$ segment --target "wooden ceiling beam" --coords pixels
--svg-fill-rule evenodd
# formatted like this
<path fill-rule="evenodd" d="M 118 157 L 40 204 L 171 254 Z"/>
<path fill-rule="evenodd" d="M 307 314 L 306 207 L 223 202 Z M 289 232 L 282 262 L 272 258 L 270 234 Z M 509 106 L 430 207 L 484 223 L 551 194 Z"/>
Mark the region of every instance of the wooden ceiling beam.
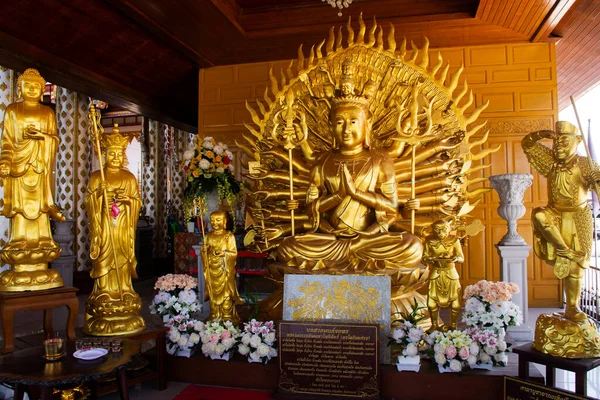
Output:
<path fill-rule="evenodd" d="M 242 14 L 242 9 L 239 5 L 235 0 L 209 0 L 229 21 L 238 31 L 240 33 L 244 35 L 246 34 L 246 30 L 240 25 L 239 21 Z"/>
<path fill-rule="evenodd" d="M 538 42 L 546 40 L 550 35 L 551 33 L 571 8 L 575 4 L 576 0 L 566 0 L 560 1 L 560 0 L 555 3 L 553 8 L 548 15 L 542 24 L 538 28 L 531 41 L 534 42 Z"/>
<path fill-rule="evenodd" d="M 178 113 L 144 94 L 120 83 L 111 80 L 94 72 L 56 56 L 48 52 L 0 31 L 0 64 L 20 72 L 28 68 L 37 68 L 44 78 L 50 82 L 69 89 L 123 108 L 135 113 L 157 120 L 190 132 L 197 132 L 197 127 L 191 117 L 187 119 L 172 117 Z"/>
<path fill-rule="evenodd" d="M 206 68 L 214 65 L 213 61 L 208 57 L 183 41 L 155 20 L 149 16 L 141 9 L 131 2 L 127 0 L 102 0 L 110 5 L 137 23 L 137 25 L 143 28 L 157 38 L 178 51 L 184 56 L 193 61 L 201 68 Z"/>

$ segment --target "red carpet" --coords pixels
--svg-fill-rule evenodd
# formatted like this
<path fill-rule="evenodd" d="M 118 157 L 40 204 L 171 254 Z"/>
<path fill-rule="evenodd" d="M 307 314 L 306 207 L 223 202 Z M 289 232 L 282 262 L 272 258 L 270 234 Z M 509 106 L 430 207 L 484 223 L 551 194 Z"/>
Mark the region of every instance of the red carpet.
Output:
<path fill-rule="evenodd" d="M 228 388 L 208 386 L 190 385 L 173 400 L 233 400 L 237 399 L 250 400 L 266 400 L 270 399 L 271 392 Z"/>

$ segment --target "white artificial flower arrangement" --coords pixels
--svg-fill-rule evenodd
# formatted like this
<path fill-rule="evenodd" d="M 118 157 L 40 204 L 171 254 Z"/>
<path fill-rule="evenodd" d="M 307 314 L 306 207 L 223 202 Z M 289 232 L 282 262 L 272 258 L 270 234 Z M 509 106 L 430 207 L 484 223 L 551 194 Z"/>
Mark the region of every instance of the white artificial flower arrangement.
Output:
<path fill-rule="evenodd" d="M 202 307 L 196 295 L 196 290 L 198 283 L 197 278 L 182 274 L 169 274 L 159 278 L 154 287 L 159 291 L 154 297 L 150 305 L 150 312 L 160 317 L 165 326 L 170 327 L 169 333 L 167 336 L 167 351 L 171 354 L 175 354 L 179 352 L 185 352 L 192 349 L 195 345 L 199 343 L 199 334 L 203 327 L 203 323 L 192 318 L 197 312 L 201 311 Z"/>
<path fill-rule="evenodd" d="M 214 320 L 206 323 L 204 329 L 200 335 L 200 340 L 202 344 L 201 350 L 206 357 L 217 358 L 228 359 L 238 343 L 240 332 L 239 328 L 235 327 L 231 321 Z"/>
<path fill-rule="evenodd" d="M 204 324 L 200 321 L 192 319 L 185 319 L 180 316 L 175 316 L 166 326 L 171 327 L 167 335 L 167 352 L 172 355 L 180 354 L 183 352 L 186 356 L 190 356 L 190 352 L 200 341 L 201 333 L 204 329 Z"/>
<path fill-rule="evenodd" d="M 261 322 L 253 319 L 249 322 L 244 324 L 244 328 L 240 338 L 240 343 L 238 346 L 238 351 L 240 354 L 248 357 L 249 362 L 261 362 L 266 363 L 272 358 L 277 356 L 277 350 L 274 344 L 276 340 L 276 332 L 273 321 Z"/>
<path fill-rule="evenodd" d="M 465 311 L 462 319 L 469 327 L 478 327 L 493 330 L 500 339 L 504 339 L 504 335 L 508 326 L 518 326 L 522 323 L 523 319 L 522 313 L 518 306 L 511 301 L 512 294 L 520 292 L 518 287 L 515 283 L 501 282 L 492 282 L 483 280 L 474 285 L 471 285 L 466 288 L 464 293 L 465 305 Z"/>
<path fill-rule="evenodd" d="M 393 324 L 398 323 L 397 327 L 392 331 L 392 335 L 389 342 L 389 345 L 394 346 L 398 346 L 402 352 L 403 356 L 408 357 L 417 356 L 423 347 L 422 344 L 426 336 L 423 328 L 417 326 L 418 322 L 426 317 L 422 311 L 426 308 L 418 305 L 417 299 L 413 299 L 413 304 L 411 307 L 411 313 L 400 313 L 400 318 L 393 321 Z"/>
<path fill-rule="evenodd" d="M 476 365 L 487 364 L 498 365 L 503 367 L 506 366 L 507 360 L 507 356 L 506 354 L 509 350 L 510 345 L 502 338 L 498 338 L 496 334 L 491 330 L 478 328 L 469 328 L 466 332 L 470 335 L 473 341 L 470 346 L 470 355 L 467 361 L 472 368 Z"/>
<path fill-rule="evenodd" d="M 472 338 L 466 332 L 457 330 L 443 332 L 435 331 L 429 335 L 426 339 L 427 344 L 429 345 L 428 352 L 431 358 L 440 368 L 448 369 L 452 372 L 460 372 L 468 364 L 468 360 L 471 355 L 471 350 Z"/>

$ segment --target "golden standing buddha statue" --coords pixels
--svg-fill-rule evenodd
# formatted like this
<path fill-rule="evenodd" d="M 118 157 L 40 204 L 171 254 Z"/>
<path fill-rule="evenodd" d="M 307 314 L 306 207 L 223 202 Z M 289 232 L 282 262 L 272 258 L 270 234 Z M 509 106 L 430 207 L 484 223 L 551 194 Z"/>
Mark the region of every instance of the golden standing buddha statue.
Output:
<path fill-rule="evenodd" d="M 536 170 L 548 179 L 548 206 L 535 208 L 532 212 L 532 222 L 534 230 L 534 251 L 536 256 L 553 266 L 555 275 L 562 280 L 566 301 L 565 314 L 541 315 L 536 322 L 534 348 L 545 353 L 561 357 L 576 358 L 600 357 L 600 337 L 595 325 L 579 307 L 579 303 L 584 272 L 588 266 L 591 253 L 593 229 L 592 215 L 587 203 L 587 194 L 590 189 L 595 189 L 600 179 L 600 167 L 590 159 L 577 155 L 577 146 L 583 140 L 576 127 L 568 122 L 558 120 L 555 131 L 538 131 L 529 134 L 522 139 L 522 147 L 529 161 Z M 544 139 L 553 139 L 553 146 L 552 150 L 538 142 Z"/>
<path fill-rule="evenodd" d="M 460 240 L 455 237 L 450 237 L 451 225 L 448 221 L 441 219 L 432 224 L 433 233 L 425 241 L 423 259 L 423 263 L 429 266 L 429 284 L 427 300 L 427 304 L 432 324 L 429 332 L 438 331 L 456 330 L 461 306 L 460 301 L 461 286 L 455 264 L 464 262 L 464 257 Z M 439 326 L 439 308 L 450 308 L 451 313 L 449 326 Z"/>
<path fill-rule="evenodd" d="M 235 324 L 239 324 L 240 320 L 235 305 L 242 303 L 236 284 L 236 267 L 237 252 L 235 238 L 232 232 L 226 230 L 226 214 L 221 211 L 216 211 L 210 214 L 211 231 L 206 235 L 201 250 L 206 288 L 210 301 L 210 320 L 220 319 L 224 321 L 230 321 Z"/>
<path fill-rule="evenodd" d="M 59 141 L 57 134 L 55 115 L 51 108 L 40 103 L 45 85 L 45 80 L 36 69 L 27 69 L 18 79 L 18 85 L 23 101 L 10 104 L 6 110 L 4 120 L 4 131 L 2 135 L 0 161 L 0 175 L 4 180 L 4 207 L 1 214 L 10 220 L 10 234 L 9 241 L 0 252 L 0 261 L 11 265 L 11 269 L 0 274 L 0 291 L 21 291 L 49 289 L 64 286 L 58 271 L 48 269 L 48 263 L 59 257 L 61 249 L 51 236 L 50 217 L 59 221 L 65 221 L 64 217 L 54 204 L 54 173 L 55 159 Z"/>
<path fill-rule="evenodd" d="M 129 143 L 129 138 L 121 134 L 116 126 L 111 134 L 104 135 L 102 142 L 103 157 L 105 161 L 104 180 L 99 170 L 92 173 L 88 185 L 86 200 L 86 208 L 90 226 L 90 256 L 92 260 L 91 276 L 94 280 L 94 287 L 86 303 L 84 329 L 85 333 L 97 336 L 108 336 L 130 334 L 143 330 L 145 326 L 144 320 L 139 314 L 142 302 L 140 297 L 133 289 L 132 278 L 137 278 L 136 266 L 137 262 L 134 251 L 136 229 L 141 203 L 136 177 L 125 168 L 125 151 Z M 107 198 L 110 204 L 104 203 Z"/>

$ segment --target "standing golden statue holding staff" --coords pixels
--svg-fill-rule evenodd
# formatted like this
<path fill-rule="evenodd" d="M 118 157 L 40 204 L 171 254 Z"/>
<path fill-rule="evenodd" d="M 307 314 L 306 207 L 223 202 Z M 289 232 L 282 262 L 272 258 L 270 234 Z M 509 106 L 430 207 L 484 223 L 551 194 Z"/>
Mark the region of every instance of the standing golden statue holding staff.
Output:
<path fill-rule="evenodd" d="M 226 214 L 221 211 L 214 211 L 210 216 L 212 231 L 206 234 L 201 251 L 201 255 L 203 264 L 206 288 L 210 301 L 210 320 L 220 319 L 226 321 L 230 321 L 235 324 L 239 324 L 240 320 L 235 306 L 243 302 L 238 292 L 236 284 L 236 266 L 237 252 L 235 238 L 232 232 L 226 230 Z"/>
<path fill-rule="evenodd" d="M 10 234 L 9 241 L 0 252 L 0 261 L 11 265 L 11 269 L 0 274 L 0 291 L 12 291 L 42 290 L 64 286 L 58 271 L 48 269 L 48 263 L 59 257 L 61 249 L 51 236 L 50 218 L 64 222 L 64 217 L 54 204 L 54 169 L 59 140 L 57 133 L 55 115 L 51 108 L 40 103 L 45 85 L 45 80 L 36 69 L 27 69 L 18 79 L 18 85 L 23 101 L 11 104 L 6 108 L 0 158 L 0 176 L 4 181 L 4 207 L 1 214 L 10 220 Z"/>
<path fill-rule="evenodd" d="M 94 287 L 86 303 L 84 333 L 97 336 L 108 336 L 130 334 L 143 330 L 145 326 L 144 320 L 139 314 L 142 302 L 140 297 L 132 288 L 132 278 L 137 278 L 136 266 L 137 262 L 134 251 L 136 228 L 141 204 L 136 177 L 125 168 L 125 151 L 129 143 L 129 137 L 120 134 L 119 130 L 115 125 L 112 134 L 103 135 L 101 146 L 98 152 L 100 169 L 91 175 L 86 198 L 86 206 L 90 227 L 90 253 L 93 263 L 90 274 L 94 281 Z M 92 106 L 90 112 L 91 134 L 98 139 L 101 131 L 98 127 L 101 116 Z M 102 158 L 106 161 L 103 167 Z"/>
<path fill-rule="evenodd" d="M 577 148 L 583 138 L 574 125 L 560 120 L 556 125 L 556 131 L 538 131 L 529 134 L 522 139 L 522 147 L 529 161 L 537 171 L 548 179 L 548 206 L 535 208 L 532 212 L 532 222 L 534 230 L 534 249 L 536 256 L 553 266 L 555 275 L 563 281 L 566 303 L 565 314 L 542 315 L 537 319 L 534 346 L 537 350 L 553 355 L 571 358 L 600 357 L 600 337 L 595 326 L 579 308 L 579 303 L 584 272 L 589 265 L 591 251 L 593 230 L 592 215 L 587 203 L 587 193 L 600 179 L 600 167 L 590 159 L 577 155 Z M 553 139 L 553 146 L 552 150 L 538 142 L 544 139 Z"/>

